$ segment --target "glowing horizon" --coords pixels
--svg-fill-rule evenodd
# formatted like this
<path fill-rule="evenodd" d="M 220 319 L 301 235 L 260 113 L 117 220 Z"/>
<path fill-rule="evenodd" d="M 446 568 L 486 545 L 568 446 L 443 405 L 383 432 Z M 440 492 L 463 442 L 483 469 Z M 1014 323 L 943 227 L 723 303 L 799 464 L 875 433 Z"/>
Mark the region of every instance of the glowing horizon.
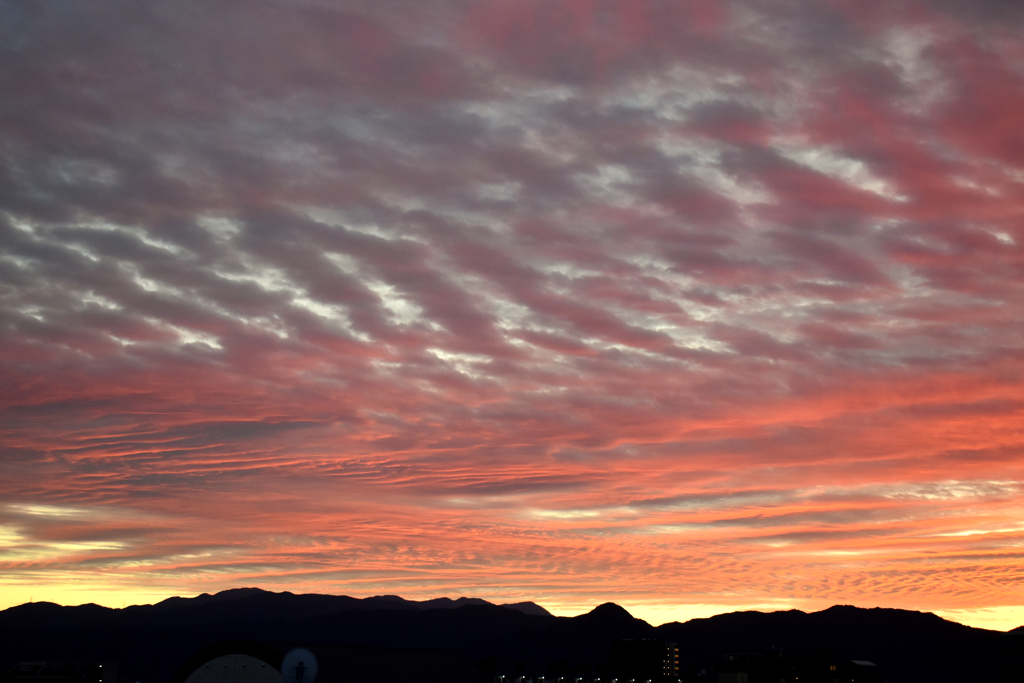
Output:
<path fill-rule="evenodd" d="M 639 616 L 776 605 L 814 611 L 837 603 L 930 611 L 969 624 L 1024 625 L 1024 134 L 1024 9 L 994 0 L 631 0 L 301 0 L 31 3 L 0 3 L 0 381 L 0 607 L 46 599 L 118 602 L 260 584 L 268 590 L 425 598 L 459 594 L 569 611 L 613 601 Z"/>

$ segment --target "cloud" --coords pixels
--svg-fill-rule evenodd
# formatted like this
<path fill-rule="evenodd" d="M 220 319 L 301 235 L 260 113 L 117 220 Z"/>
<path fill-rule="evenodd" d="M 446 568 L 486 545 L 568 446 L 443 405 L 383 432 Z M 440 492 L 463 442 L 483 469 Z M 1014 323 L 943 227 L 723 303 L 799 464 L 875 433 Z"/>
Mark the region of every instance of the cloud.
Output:
<path fill-rule="evenodd" d="M 161 596 L 251 583 L 291 589 L 422 597 L 466 591 L 504 601 L 534 599 L 555 606 L 598 600 L 818 607 L 835 600 L 946 610 L 1006 607 L 987 577 L 1013 578 L 1019 473 L 1020 166 L 1012 115 L 1024 91 L 1017 69 L 1020 40 L 992 27 L 1014 23 L 1014 12 L 992 3 L 835 4 L 746 1 L 611 4 L 586 0 L 508 3 L 218 2 L 0 5 L 0 128 L 0 445 L 0 531 L 13 549 L 1 559 L 10 596 L 28 585 L 78 584 Z"/>

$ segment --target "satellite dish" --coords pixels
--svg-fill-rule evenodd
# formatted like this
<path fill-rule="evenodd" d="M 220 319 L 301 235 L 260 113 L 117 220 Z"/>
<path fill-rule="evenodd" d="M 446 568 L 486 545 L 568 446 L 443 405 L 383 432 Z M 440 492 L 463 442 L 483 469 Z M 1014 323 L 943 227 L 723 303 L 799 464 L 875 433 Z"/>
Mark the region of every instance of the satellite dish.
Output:
<path fill-rule="evenodd" d="M 287 653 L 282 660 L 281 673 L 285 683 L 313 683 L 318 671 L 318 666 L 316 658 L 310 650 L 303 648 L 294 648 Z"/>

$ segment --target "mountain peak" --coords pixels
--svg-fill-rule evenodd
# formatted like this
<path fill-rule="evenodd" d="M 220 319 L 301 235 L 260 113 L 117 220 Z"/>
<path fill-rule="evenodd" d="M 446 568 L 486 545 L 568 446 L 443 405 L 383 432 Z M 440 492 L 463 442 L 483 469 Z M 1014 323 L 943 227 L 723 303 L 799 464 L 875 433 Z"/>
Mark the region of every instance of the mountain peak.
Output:
<path fill-rule="evenodd" d="M 211 596 L 212 600 L 218 601 L 239 599 L 249 597 L 253 595 L 264 594 L 269 592 L 265 590 L 257 587 L 240 587 L 221 591 Z"/>
<path fill-rule="evenodd" d="M 612 602 L 608 602 L 597 606 L 588 613 L 582 616 L 598 618 L 605 620 L 633 620 L 634 618 L 626 609 Z"/>
<path fill-rule="evenodd" d="M 499 605 L 503 607 L 516 610 L 525 614 L 544 616 L 552 616 L 550 612 L 540 605 L 528 601 L 526 602 L 510 603 Z"/>
<path fill-rule="evenodd" d="M 613 602 L 605 602 L 591 609 L 589 613 L 592 614 L 604 616 L 628 616 L 633 619 L 633 615 L 624 607 L 617 605 Z"/>

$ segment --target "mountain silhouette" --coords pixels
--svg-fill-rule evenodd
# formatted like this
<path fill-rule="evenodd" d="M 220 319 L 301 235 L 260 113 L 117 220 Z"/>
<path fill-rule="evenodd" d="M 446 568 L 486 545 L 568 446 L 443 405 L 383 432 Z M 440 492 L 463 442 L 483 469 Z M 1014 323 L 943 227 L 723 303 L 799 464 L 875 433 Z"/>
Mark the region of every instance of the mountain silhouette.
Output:
<path fill-rule="evenodd" d="M 949 621 L 930 613 L 884 608 L 863 609 L 851 606 L 835 606 L 819 612 L 807 613 L 796 610 L 770 613 L 738 612 L 680 623 L 665 624 L 656 629 L 659 639 L 679 643 L 681 660 L 692 662 L 722 655 L 729 651 L 805 650 L 818 649 L 833 651 L 849 659 L 869 660 L 879 667 L 884 679 L 895 682 L 910 681 L 1001 681 L 1008 666 L 1013 668 L 1024 640 L 1017 635 L 975 628 Z"/>
<path fill-rule="evenodd" d="M 716 659 L 735 652 L 827 650 L 849 660 L 869 660 L 878 666 L 882 681 L 893 683 L 961 683 L 1002 681 L 1024 672 L 1024 628 L 1007 633 L 967 627 L 929 613 L 837 606 L 813 614 L 794 610 L 773 613 L 741 612 L 654 627 L 611 602 L 576 617 L 556 617 L 532 602 L 498 606 L 477 598 L 437 599 L 418 602 L 395 596 L 378 596 L 362 599 L 332 595 L 273 593 L 252 587 L 189 598 L 171 598 L 156 604 L 113 609 L 92 605 L 64 607 L 50 603 L 28 603 L 0 611 L 0 666 L 5 673 L 18 661 L 117 661 L 124 682 L 167 683 L 182 664 L 204 648 L 225 640 L 367 647 L 426 648 L 450 651 L 479 664 L 486 674 L 596 677 L 604 672 L 613 642 L 643 639 L 677 643 L 683 679 Z"/>

